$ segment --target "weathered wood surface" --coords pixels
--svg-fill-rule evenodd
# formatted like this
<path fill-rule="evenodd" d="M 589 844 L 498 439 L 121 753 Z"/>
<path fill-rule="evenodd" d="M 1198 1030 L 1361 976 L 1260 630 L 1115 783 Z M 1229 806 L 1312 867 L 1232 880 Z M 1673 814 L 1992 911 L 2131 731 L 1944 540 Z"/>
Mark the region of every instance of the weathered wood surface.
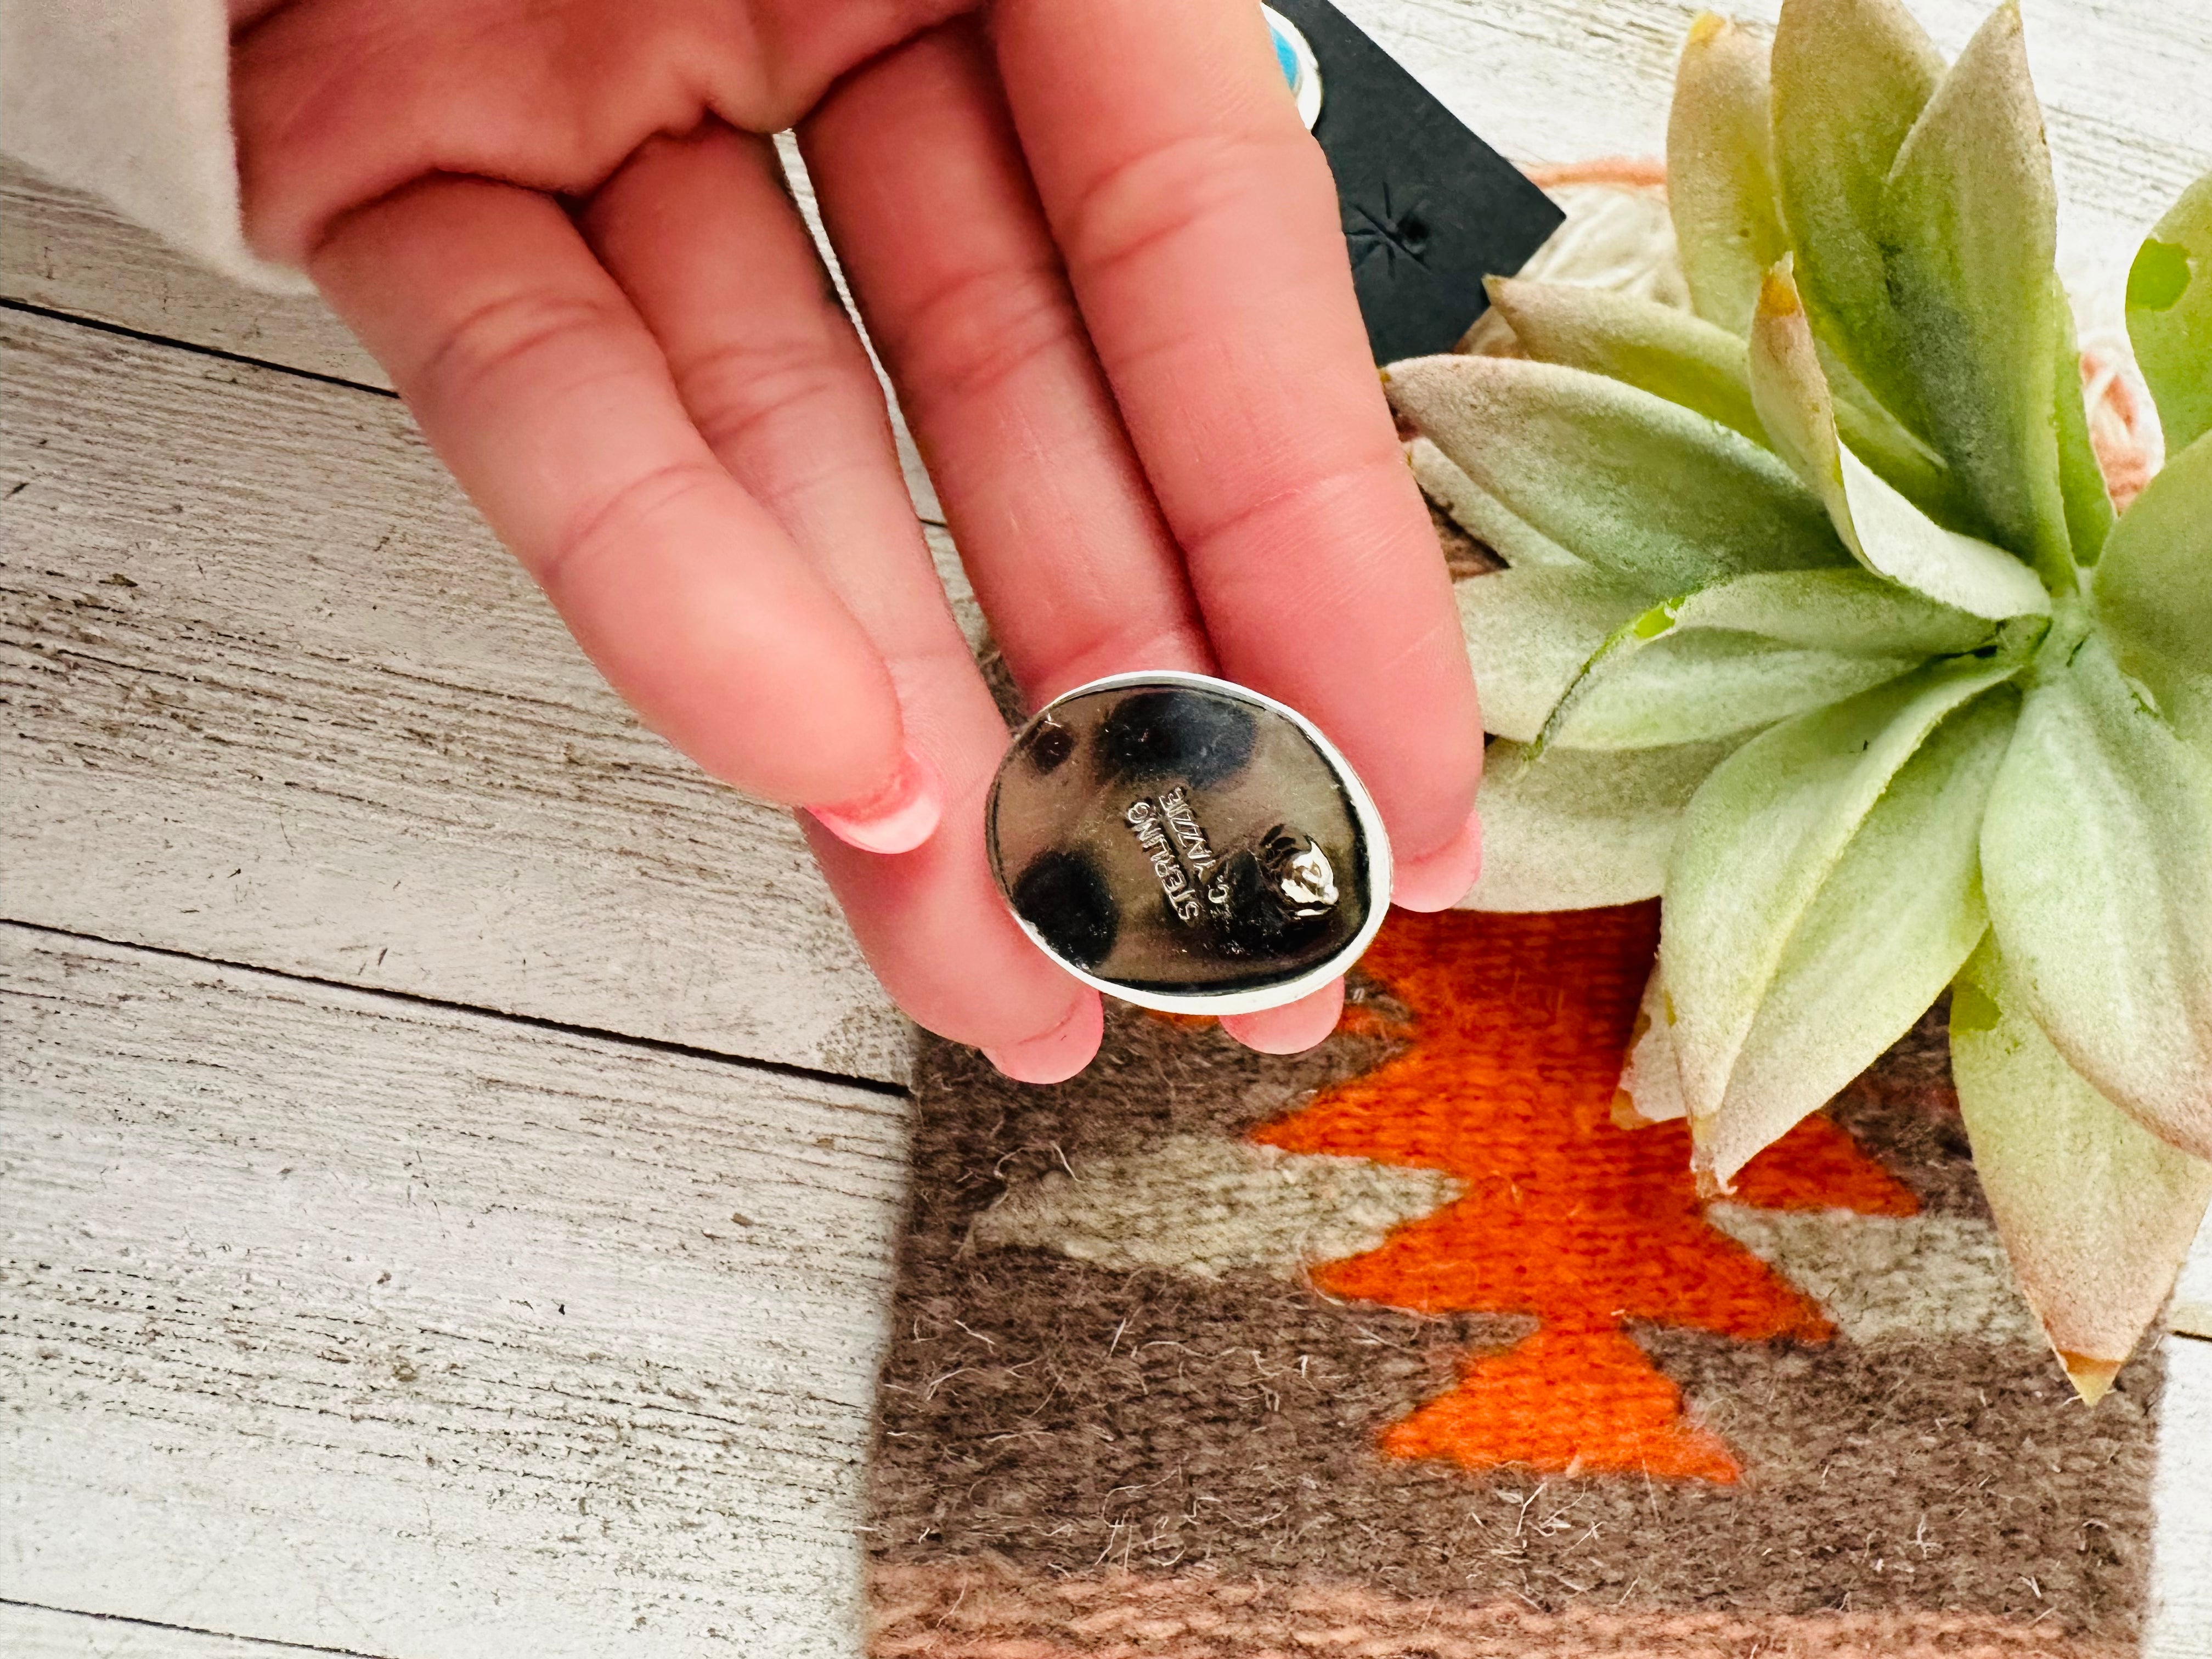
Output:
<path fill-rule="evenodd" d="M 0 788 L 12 804 L 0 823 L 0 912 L 13 919 L 839 1073 L 902 1079 L 911 1036 L 867 971 L 787 815 L 718 787 L 637 724 L 580 654 L 541 597 L 488 535 L 392 399 L 30 316 L 0 312 L 9 390 L 0 461 L 0 696 L 9 721 Z"/>
<path fill-rule="evenodd" d="M 46 1036 L 0 1049 L 0 1593 L 52 1609 L 0 1605 L 0 1652 L 238 1659 L 289 1651 L 245 1635 L 386 1656 L 726 1652 L 850 1655 L 852 1500 L 894 1196 L 895 1102 L 714 1060 L 9 929 L 9 966 L 38 990 L 9 1010 Z M 302 973 L 877 1079 L 903 1076 L 905 1031 L 865 976 L 787 823 L 709 786 L 623 714 L 429 460 L 389 398 L 14 316 L 4 490 L 29 481 L 0 521 L 0 696 L 9 698 L 0 915 Z M 1673 58 L 1696 4 L 1656 0 L 1341 0 L 1479 130 L 1520 160 L 1656 151 Z M 2069 276 L 2117 273 L 2142 228 L 2212 157 L 2212 7 L 2161 0 L 2023 0 L 2062 184 Z M 0 296 L 370 387 L 383 378 L 316 301 L 252 295 L 200 272 L 95 206 L 0 167 Z M 2212 1345 L 2175 1340 L 2160 1488 L 2160 1603 L 2150 1659 L 2212 1659 Z M 1948 50 L 1964 42 L 1984 0 L 1912 0 Z M 733 1212 L 756 1226 L 708 1237 Z"/>
<path fill-rule="evenodd" d="M 0 1651 L 13 1659 L 298 1659 L 343 1651 L 210 1633 L 149 1621 L 139 1621 L 0 1601 Z"/>
<path fill-rule="evenodd" d="M 9 1599 L 412 1659 L 503 1655 L 848 1654 L 857 1600 L 860 1468 L 900 1183 L 905 1102 L 893 1095 L 9 927 L 0 927 L 0 1060 L 9 1127 L 0 1151 L 0 1594 Z"/>
<path fill-rule="evenodd" d="M 2176 1337 L 2167 1340 L 2168 1373 L 2154 1505 L 2159 1516 L 2154 1610 L 2144 1647 L 2144 1659 L 2212 1659 L 2212 1341 Z M 2212 1269 L 2212 1231 L 2200 1237 L 2196 1260 L 2203 1267 Z"/>

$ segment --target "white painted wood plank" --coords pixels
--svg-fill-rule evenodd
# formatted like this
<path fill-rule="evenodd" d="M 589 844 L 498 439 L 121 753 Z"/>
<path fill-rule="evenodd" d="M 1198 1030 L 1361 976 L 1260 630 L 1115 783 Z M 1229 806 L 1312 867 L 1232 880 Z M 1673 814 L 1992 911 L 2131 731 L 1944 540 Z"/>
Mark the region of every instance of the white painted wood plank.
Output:
<path fill-rule="evenodd" d="M 869 975 L 787 815 L 718 787 L 636 723 L 582 658 L 538 593 L 495 545 L 391 399 L 16 313 L 0 313 L 9 387 L 0 457 L 0 694 L 9 724 L 0 757 L 0 915 L 76 931 L 868 1078 L 903 1079 L 910 1031 Z"/>
<path fill-rule="evenodd" d="M 390 380 L 317 297 L 264 295 L 235 284 L 196 264 L 93 198 L 51 183 L 11 158 L 0 159 L 0 296 L 84 316 L 133 329 L 388 391 Z"/>
<path fill-rule="evenodd" d="M 2165 1343 L 2168 1365 L 2160 1461 L 2153 1497 L 2157 1522 L 2152 1616 L 2146 1634 L 2143 1659 L 2212 1659 L 2212 1341 L 2176 1335 Z M 2199 1260 L 2205 1258 L 2204 1241 L 2200 1240 Z"/>
<path fill-rule="evenodd" d="M 2208 1217 L 2206 1224 L 2200 1231 L 2193 1249 L 2180 1274 L 2169 1311 L 2169 1322 L 2172 1328 L 2212 1340 L 2212 1217 Z"/>
<path fill-rule="evenodd" d="M 331 1650 L 268 1642 L 73 1612 L 0 1601 L 0 1651 L 13 1659 L 304 1659 Z"/>
<path fill-rule="evenodd" d="M 0 928 L 0 1597 L 415 1659 L 746 1653 L 770 1659 L 849 1654 L 858 1611 L 860 1478 L 900 1183 L 905 1102 L 883 1093 L 11 927 Z"/>

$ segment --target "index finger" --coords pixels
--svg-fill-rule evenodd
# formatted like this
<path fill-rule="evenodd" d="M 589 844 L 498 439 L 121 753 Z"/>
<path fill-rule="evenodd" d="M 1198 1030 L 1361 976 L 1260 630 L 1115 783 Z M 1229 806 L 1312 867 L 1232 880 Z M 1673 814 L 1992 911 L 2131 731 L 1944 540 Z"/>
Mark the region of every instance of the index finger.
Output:
<path fill-rule="evenodd" d="M 1471 814 L 1483 747 L 1480 721 L 1446 571 L 1401 450 L 1357 307 L 1333 182 L 1318 147 L 1303 128 L 1253 0 L 1000 0 L 992 14 L 994 47 L 1017 129 L 1093 343 L 1156 495 L 1188 561 L 1193 587 L 1226 672 L 1309 714 L 1347 752 L 1376 797 L 1400 854 L 1399 902 L 1437 908 L 1464 893 L 1480 853 Z"/>

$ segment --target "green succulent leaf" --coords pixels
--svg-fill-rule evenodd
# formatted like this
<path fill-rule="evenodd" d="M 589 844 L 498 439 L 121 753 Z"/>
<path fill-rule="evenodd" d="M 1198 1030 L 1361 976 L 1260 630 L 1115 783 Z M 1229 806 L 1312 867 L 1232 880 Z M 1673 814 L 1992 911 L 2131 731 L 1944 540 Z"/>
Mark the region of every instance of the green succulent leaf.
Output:
<path fill-rule="evenodd" d="M 1989 620 L 1939 603 L 1865 570 L 1854 568 L 1818 571 L 1758 573 L 1718 583 L 1664 608 L 1672 627 L 1735 629 L 1782 643 L 1859 656 L 1919 659 L 1968 653 L 1989 646 L 1997 639 L 1997 627 Z"/>
<path fill-rule="evenodd" d="M 2169 454 L 2191 446 L 2212 428 L 2212 173 L 2207 173 L 2187 188 L 2140 248 L 2130 270 L 2127 289 L 2127 322 L 2136 359 L 2159 411 Z"/>
<path fill-rule="evenodd" d="M 1492 278 L 1486 286 L 1492 304 L 1531 358 L 1610 377 L 1705 416 L 1764 446 L 1766 439 L 1748 392 L 1742 337 L 1678 307 L 1626 295 L 1564 283 Z"/>
<path fill-rule="evenodd" d="M 1844 872 L 1844 891 L 1859 893 L 1856 920 L 1822 896 L 1899 775 L 1942 723 L 2018 671 L 2017 662 L 1965 658 L 1936 662 L 1847 701 L 1772 726 L 1723 762 L 1699 789 L 1686 814 L 1667 872 L 1661 957 L 1676 1016 L 1673 1038 L 1692 1118 L 1711 1122 L 1722 1110 L 1756 1026 L 1763 1046 L 1751 1055 L 1760 1078 L 1775 1073 L 1769 1051 L 1790 1041 L 1765 1008 L 1786 966 L 1795 979 L 1828 962 L 1856 987 L 1887 974 L 1899 985 L 1917 984 L 1942 953 L 1926 939 L 1929 921 L 1897 908 L 1901 894 L 1878 892 L 1883 865 L 1898 865 L 1897 881 L 1922 880 L 1937 866 L 1955 873 L 1958 859 L 1941 850 L 1964 803 L 1950 772 L 1971 777 L 1988 732 L 2007 709 L 1968 721 L 1935 750 L 1936 765 L 1923 769 Z M 1787 1106 L 1738 1095 L 1746 1103 L 1701 1154 L 1724 1181 L 1754 1152 Z M 1836 1011 L 1837 1033 L 1822 1031 L 1826 1013 L 1802 1040 L 1822 1046 L 1803 1054 L 1806 1065 L 1859 1048 L 1869 1020 L 1884 1025 L 1894 987 L 1877 996 L 1879 1017 Z M 1968 937 L 1934 981 L 1938 990 L 1973 943 Z M 1953 913 L 1937 935 L 1945 939 L 1960 925 Z M 1943 909 L 1923 888 L 1919 908 Z M 1908 1026 L 1934 992 L 1902 1017 Z M 1854 951 L 1867 956 L 1856 969 L 1844 960 Z"/>
<path fill-rule="evenodd" d="M 1744 338 L 1673 306 L 1621 294 L 1561 283 L 1493 278 L 1488 285 L 1493 305 L 1531 357 L 1607 376 L 1705 416 L 1764 446 L 1770 441 L 1751 395 Z M 1877 407 L 1838 394 L 1834 416 L 1842 440 L 1905 495 L 1930 513 L 1954 518 L 1970 513 L 1943 462 Z"/>
<path fill-rule="evenodd" d="M 1745 730 L 1837 701 L 1901 674 L 1928 657 L 1961 654 L 1996 646 L 2000 629 L 1988 620 L 1933 601 L 1861 569 L 1753 573 L 1622 617 L 1591 652 L 1545 720 L 1535 746 L 1638 747 Z M 1632 665 L 1632 658 L 1656 648 L 1656 655 Z"/>
<path fill-rule="evenodd" d="M 1797 278 L 1816 334 L 1892 413 L 1924 437 L 1912 386 L 1904 375 L 1899 324 L 1890 307 L 1879 233 L 1884 185 L 1899 149 L 1943 75 L 1942 58 L 1899 0 L 1784 0 L 1771 52 L 1774 166 L 1778 198 L 1796 257 Z"/>
<path fill-rule="evenodd" d="M 1862 463 L 1840 440 L 1833 399 L 1787 261 L 1767 274 L 1748 348 L 1749 380 L 1755 404 L 1776 451 L 1821 497 L 1840 536 L 1866 568 L 1950 605 L 1992 618 L 2048 611 L 2049 599 L 2033 573 L 1998 547 L 1939 526 Z"/>
<path fill-rule="evenodd" d="M 1919 428 L 1947 458 L 2005 546 L 2032 560 L 2053 591 L 2069 592 L 2074 580 L 2059 467 L 2052 368 L 2061 335 L 2062 299 L 2052 279 L 2057 206 L 2039 110 L 2029 77 L 2017 6 L 2008 3 L 1990 15 L 1937 88 L 1900 148 L 1882 196 L 1878 233 L 1891 301 L 1901 329 L 1896 343 L 1921 416 Z"/>
<path fill-rule="evenodd" d="M 1760 274 L 1788 249 L 1779 219 L 1772 173 L 1767 50 L 1764 41 L 1709 11 L 1694 21 L 1679 62 L 1667 137 L 1668 199 L 1693 306 L 1698 316 L 1740 337 L 1748 325 Z"/>
<path fill-rule="evenodd" d="M 1941 526 L 1860 461 L 1839 439 L 1832 401 L 1814 338 L 1786 261 L 1767 273 L 1747 348 L 1752 395 L 1776 452 L 1820 495 L 1839 536 L 1866 568 L 1944 604 L 1989 619 L 2049 611 L 2051 599 L 2033 572 L 1997 546 Z"/>
<path fill-rule="evenodd" d="M 2093 592 L 2098 615 L 2117 646 L 2124 666 L 2145 682 L 2178 727 L 2194 735 L 2203 752 L 2212 753 L 2212 433 L 2170 459 L 2118 522 L 2094 573 Z"/>
<path fill-rule="evenodd" d="M 1638 749 L 1701 741 L 1747 731 L 1838 702 L 1912 670 L 1917 658 L 1857 655 L 1784 644 L 1749 633 L 1707 628 L 1673 629 L 1664 606 L 1644 612 L 1613 631 L 1559 699 L 1539 735 L 1538 745 L 1588 749 Z"/>
<path fill-rule="evenodd" d="M 1473 480 L 1428 439 L 1417 436 L 1407 447 L 1408 463 L 1420 488 L 1431 499 L 1440 503 L 1453 520 L 1516 569 L 1534 566 L 1587 570 L 1584 562 L 1534 529 Z"/>
<path fill-rule="evenodd" d="M 2055 275 L 2051 278 L 2054 312 L 2057 319 L 2055 401 L 2061 493 L 2072 555 L 2076 563 L 2091 564 L 2097 560 L 2115 520 L 2115 509 L 2090 435 L 2079 347 L 2070 305 Z"/>
<path fill-rule="evenodd" d="M 1512 359 L 1442 356 L 1393 364 L 1388 383 L 1393 404 L 1479 485 L 1537 532 L 1586 562 L 1640 586 L 1655 600 L 1753 570 L 1829 568 L 1849 561 L 1819 503 L 1774 457 L 1732 430 L 1648 392 L 1572 368 Z"/>
<path fill-rule="evenodd" d="M 1661 966 L 1655 962 L 1639 1006 L 1630 1045 L 1617 1087 L 1613 1116 L 1647 1124 L 1680 1120 L 1686 1115 L 1686 1104 L 1682 1092 L 1672 1036 L 1672 1008 Z"/>
<path fill-rule="evenodd" d="M 2035 1022 L 1995 939 L 1985 939 L 1954 983 L 1950 1028 L 1952 1068 L 1978 1176 L 2020 1285 L 2080 1392 L 2093 1403 L 2133 1350 L 2170 1291 L 2212 1196 L 2212 1165 L 2167 1145 L 2108 1102 L 2068 1064 Z"/>
<path fill-rule="evenodd" d="M 1717 1103 L 1686 1085 L 1698 1160 L 1724 1184 L 1759 1152 L 1835 1094 L 1911 1027 L 1972 951 L 1988 925 L 1977 869 L 1978 822 L 2003 756 L 2020 700 L 2010 687 L 1994 687 L 1937 724 L 1859 819 L 1800 903 L 1777 911 L 1788 929 Z M 1805 869 L 1769 859 L 1776 896 Z M 1758 836 L 1763 813 L 1741 827 Z"/>
<path fill-rule="evenodd" d="M 1535 567 L 1475 575 L 1458 582 L 1454 593 L 1480 692 L 1486 730 L 1517 741 L 1532 741 L 1586 661 L 1616 627 L 1646 607 L 1647 601 L 1637 590 L 1586 567 L 1570 569 Z"/>
<path fill-rule="evenodd" d="M 1982 859 L 1991 921 L 2022 1001 L 2070 1066 L 2102 1095 L 2171 1144 L 2200 1157 L 2212 1156 L 2212 761 L 2189 746 L 2137 696 L 2098 634 L 2089 633 L 2063 666 L 2040 663 L 1981 830 Z"/>
<path fill-rule="evenodd" d="M 1528 911 L 1589 908 L 1635 902 L 1657 896 L 1683 809 L 1704 779 L 1737 745 L 1731 741 L 1616 753 L 1561 750 L 1532 763 L 1524 745 L 1500 740 L 1487 747 L 1482 795 L 1484 851 L 1482 873 L 1461 908 L 1492 911 Z"/>

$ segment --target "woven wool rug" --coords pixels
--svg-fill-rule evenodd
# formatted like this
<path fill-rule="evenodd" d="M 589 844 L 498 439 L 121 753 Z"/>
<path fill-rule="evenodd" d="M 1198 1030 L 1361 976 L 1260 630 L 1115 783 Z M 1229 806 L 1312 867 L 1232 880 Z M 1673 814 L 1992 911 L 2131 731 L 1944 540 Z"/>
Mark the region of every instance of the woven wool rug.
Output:
<path fill-rule="evenodd" d="M 1010 1085 L 963 1050 L 933 1048 L 920 1085 L 912 1206 L 879 1409 L 871 1534 L 876 1659 L 1474 1658 L 1477 1656 L 2119 1655 L 2134 1651 L 2145 1589 L 2158 1361 L 2139 1358 L 2094 1412 L 2077 1403 L 2012 1287 L 1970 1166 L 1935 1019 L 1753 1165 L 1725 1202 L 1700 1201 L 1682 1127 L 1616 1121 L 1615 1081 L 1656 938 L 1656 905 L 1536 915 L 1395 914 L 1364 962 L 1338 1034 L 1306 1056 L 1257 1056 L 1203 1023 L 1119 1012 L 1091 1070 L 1053 1090 Z"/>

